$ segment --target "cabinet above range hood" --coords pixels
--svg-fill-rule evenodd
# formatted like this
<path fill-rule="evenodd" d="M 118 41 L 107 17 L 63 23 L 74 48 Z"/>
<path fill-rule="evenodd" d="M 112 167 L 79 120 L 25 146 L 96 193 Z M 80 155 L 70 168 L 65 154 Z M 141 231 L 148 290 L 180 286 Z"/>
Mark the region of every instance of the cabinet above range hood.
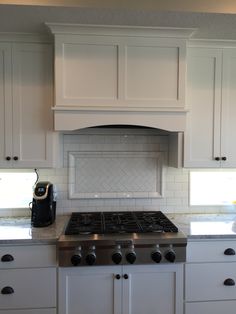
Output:
<path fill-rule="evenodd" d="M 47 24 L 50 29 L 55 36 L 55 95 L 54 118 L 55 130 L 68 131 L 89 127 L 108 125 L 138 125 L 178 132 L 184 131 L 186 117 L 185 94 L 186 59 L 186 41 L 196 29 L 190 29 L 108 26 Z"/>

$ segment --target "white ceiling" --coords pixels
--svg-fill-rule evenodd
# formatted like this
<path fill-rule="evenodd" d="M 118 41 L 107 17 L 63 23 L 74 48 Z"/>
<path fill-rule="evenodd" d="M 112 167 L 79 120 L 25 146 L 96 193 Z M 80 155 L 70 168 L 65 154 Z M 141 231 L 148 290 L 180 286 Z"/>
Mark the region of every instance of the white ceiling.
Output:
<path fill-rule="evenodd" d="M 48 31 L 44 24 L 45 22 L 64 23 L 115 25 L 151 26 L 170 27 L 183 27 L 198 28 L 198 31 L 194 33 L 193 37 L 198 38 L 229 39 L 236 39 L 236 15 L 234 14 L 180 12 L 168 11 L 162 12 L 155 10 L 139 10 L 106 8 L 64 7 L 16 5 L 8 5 L 0 4 L 0 32 L 44 33 Z"/>

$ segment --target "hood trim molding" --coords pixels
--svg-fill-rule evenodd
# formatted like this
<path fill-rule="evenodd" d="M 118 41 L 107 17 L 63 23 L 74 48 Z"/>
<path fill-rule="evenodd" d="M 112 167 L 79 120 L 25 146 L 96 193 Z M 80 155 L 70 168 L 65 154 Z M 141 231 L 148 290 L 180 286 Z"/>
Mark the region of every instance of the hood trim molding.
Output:
<path fill-rule="evenodd" d="M 149 127 L 160 129 L 173 132 L 185 132 L 186 116 L 186 111 L 143 111 L 124 111 L 116 110 L 118 111 L 104 110 L 100 111 L 100 110 L 93 111 L 85 110 L 76 110 L 61 109 L 59 110 L 54 108 L 54 129 L 57 131 L 72 131 L 89 127 L 112 125 L 129 125 Z"/>

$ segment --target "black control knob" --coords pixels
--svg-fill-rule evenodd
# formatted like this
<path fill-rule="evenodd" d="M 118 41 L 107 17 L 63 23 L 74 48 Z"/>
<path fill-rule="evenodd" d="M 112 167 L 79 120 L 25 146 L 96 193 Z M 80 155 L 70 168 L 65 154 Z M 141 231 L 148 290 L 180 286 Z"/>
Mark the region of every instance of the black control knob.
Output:
<path fill-rule="evenodd" d="M 14 156 L 13 159 L 14 161 L 18 161 L 19 157 L 18 159 L 18 156 Z"/>
<path fill-rule="evenodd" d="M 220 161 L 220 157 L 215 157 L 216 162 L 217 161 Z"/>
<path fill-rule="evenodd" d="M 228 279 L 225 279 L 224 284 L 226 286 L 235 286 L 235 282 L 234 279 L 230 278 L 226 278 Z"/>
<path fill-rule="evenodd" d="M 117 251 L 113 253 L 112 256 L 112 260 L 115 264 L 119 264 L 122 260 L 122 255 L 120 251 Z"/>
<path fill-rule="evenodd" d="M 91 252 L 87 254 L 86 259 L 86 263 L 91 266 L 92 264 L 93 266 L 96 261 L 96 256 L 95 252 Z"/>
<path fill-rule="evenodd" d="M 162 252 L 161 254 L 160 250 L 156 250 L 151 253 L 151 258 L 154 262 L 159 263 L 160 263 L 160 262 L 162 259 Z"/>
<path fill-rule="evenodd" d="M 10 161 L 11 159 L 10 155 L 9 157 L 8 155 L 6 158 L 7 161 Z"/>
<path fill-rule="evenodd" d="M 225 156 L 221 158 L 224 162 L 225 161 L 227 160 L 227 156 L 226 158 Z"/>
<path fill-rule="evenodd" d="M 172 263 L 175 262 L 176 256 L 175 252 L 171 249 L 169 250 L 165 253 L 165 259 L 170 262 Z"/>
<path fill-rule="evenodd" d="M 82 257 L 81 254 L 76 254 L 71 257 L 71 262 L 73 266 L 78 266 L 81 262 Z"/>
<path fill-rule="evenodd" d="M 133 264 L 136 260 L 136 253 L 133 251 L 129 251 L 126 255 L 126 259 L 128 263 Z"/>

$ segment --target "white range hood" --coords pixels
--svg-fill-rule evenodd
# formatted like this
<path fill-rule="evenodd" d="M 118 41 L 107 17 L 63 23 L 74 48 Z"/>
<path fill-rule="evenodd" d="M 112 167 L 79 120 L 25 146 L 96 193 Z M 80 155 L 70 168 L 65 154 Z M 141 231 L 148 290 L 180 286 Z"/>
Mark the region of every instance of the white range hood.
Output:
<path fill-rule="evenodd" d="M 50 29 L 55 36 L 55 92 L 54 121 L 55 130 L 62 131 L 70 131 L 89 127 L 111 125 L 125 125 L 144 126 L 182 133 L 185 129 L 186 114 L 185 97 L 186 64 L 186 42 L 195 29 L 190 29 L 110 26 L 80 25 L 69 25 L 47 24 Z"/>

